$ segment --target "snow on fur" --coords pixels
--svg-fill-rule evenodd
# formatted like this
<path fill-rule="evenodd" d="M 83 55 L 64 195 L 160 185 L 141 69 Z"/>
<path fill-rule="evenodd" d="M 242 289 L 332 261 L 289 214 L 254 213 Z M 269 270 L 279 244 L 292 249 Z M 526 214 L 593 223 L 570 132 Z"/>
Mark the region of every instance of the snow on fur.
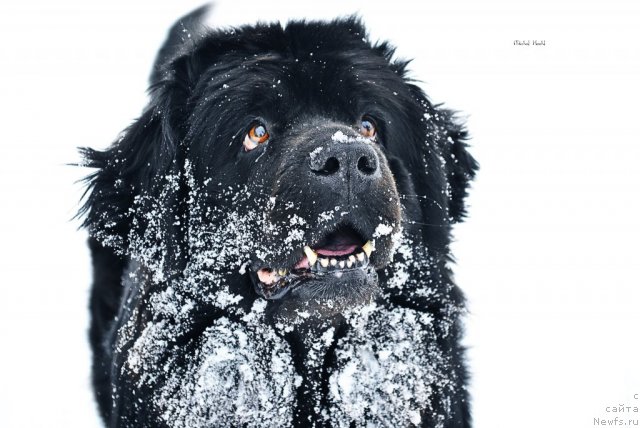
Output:
<path fill-rule="evenodd" d="M 188 240 L 188 264 L 182 273 L 167 272 L 168 258 L 183 255 L 169 254 L 165 233 L 166 203 L 178 186 L 179 177 L 165 176 L 165 187 L 158 197 L 141 196 L 137 200 L 135 218 L 145 219 L 143 231 L 135 223 L 125 253 L 135 260 L 130 277 L 145 276 L 153 285 L 144 306 L 148 313 L 143 319 L 135 309 L 118 333 L 117 350 L 127 349 L 122 374 L 137 380 L 137 386 L 154 390 L 153 406 L 164 422 L 175 427 L 245 426 L 282 427 L 291 425 L 300 378 L 294 367 L 289 346 L 281 332 L 264 321 L 265 300 L 258 298 L 248 314 L 237 307 L 243 296 L 231 293 L 228 282 L 231 274 L 244 272 L 259 234 L 286 226 L 289 232 L 281 247 L 260 250 L 257 257 L 266 258 L 269 252 L 289 251 L 300 246 L 303 228 L 314 226 L 313 220 L 292 216 L 288 225 L 272 225 L 267 220 L 264 209 L 249 211 L 237 209 L 224 212 L 205 203 L 207 192 L 192 181 L 188 163 L 184 176 L 189 186 L 189 219 L 176 219 L 185 224 Z M 457 315 L 458 308 L 451 306 L 449 316 L 437 327 L 429 314 L 392 306 L 388 303 L 355 308 L 348 316 L 349 328 L 346 335 L 337 340 L 335 352 L 337 363 L 329 372 L 329 397 L 324 408 L 318 393 L 313 396 L 318 411 L 336 427 L 367 426 L 367 421 L 375 426 L 417 425 L 421 422 L 421 410 L 436 411 L 432 398 L 451 386 L 448 380 L 445 353 L 437 345 L 436 329 L 446 331 Z M 394 235 L 395 257 L 387 269 L 389 280 L 385 287 L 429 297 L 431 288 L 427 278 L 434 262 L 425 251 L 400 232 Z M 193 328 L 193 314 L 205 305 L 226 311 L 230 316 L 216 319 L 195 338 L 185 339 Z M 237 206 L 250 199 L 255 207 L 268 207 L 273 201 L 242 188 L 229 188 L 215 197 L 229 199 Z M 334 329 L 328 329 L 313 339 L 307 364 L 319 365 L 334 339 Z M 334 221 L 341 209 L 337 207 L 314 222 Z M 431 416 L 440 423 L 446 419 L 447 403 L 437 403 L 443 414 Z M 390 225 L 380 224 L 375 233 L 381 236 L 391 233 Z M 424 273 L 424 279 L 409 277 L 412 269 Z M 110 236 L 97 236 L 104 242 L 110 242 Z M 134 279 L 128 286 L 141 286 Z"/>

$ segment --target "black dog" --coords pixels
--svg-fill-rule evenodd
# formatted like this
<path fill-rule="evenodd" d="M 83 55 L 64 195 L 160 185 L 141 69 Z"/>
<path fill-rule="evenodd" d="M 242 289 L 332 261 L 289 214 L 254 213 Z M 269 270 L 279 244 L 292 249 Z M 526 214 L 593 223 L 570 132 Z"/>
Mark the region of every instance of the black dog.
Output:
<path fill-rule="evenodd" d="M 88 179 L 88 193 L 82 212 L 91 235 L 94 279 L 90 306 L 94 388 L 102 417 L 111 427 L 326 426 L 392 426 L 469 427 L 470 420 L 460 322 L 465 303 L 448 270 L 450 227 L 464 216 L 463 198 L 478 166 L 465 149 L 465 132 L 448 111 L 433 105 L 405 75 L 407 62 L 392 60 L 393 49 L 385 43 L 372 46 L 359 19 L 248 26 L 226 31 L 208 31 L 198 24 L 203 8 L 177 22 L 161 50 L 151 77 L 151 102 L 140 117 L 107 151 L 83 150 L 87 166 L 98 169 Z"/>

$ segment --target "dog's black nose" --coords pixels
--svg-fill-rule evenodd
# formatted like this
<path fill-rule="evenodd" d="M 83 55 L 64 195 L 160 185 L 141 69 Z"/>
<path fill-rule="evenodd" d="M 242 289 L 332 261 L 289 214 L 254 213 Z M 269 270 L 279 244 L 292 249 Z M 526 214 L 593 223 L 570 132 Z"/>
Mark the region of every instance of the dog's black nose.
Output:
<path fill-rule="evenodd" d="M 332 141 L 328 144 L 316 147 L 310 154 L 310 159 L 309 166 L 314 175 L 320 180 L 329 182 L 337 180 L 341 182 L 348 182 L 353 186 L 364 184 L 379 177 L 379 162 L 377 154 L 371 145 L 376 143 L 364 141 L 360 139 L 350 139 L 345 142 L 338 142 Z"/>

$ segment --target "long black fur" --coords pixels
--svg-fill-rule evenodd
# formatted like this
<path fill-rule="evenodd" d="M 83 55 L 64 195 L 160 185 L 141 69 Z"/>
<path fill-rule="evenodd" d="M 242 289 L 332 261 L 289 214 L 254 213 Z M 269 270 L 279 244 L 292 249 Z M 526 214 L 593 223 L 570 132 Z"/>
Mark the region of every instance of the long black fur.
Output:
<path fill-rule="evenodd" d="M 393 59 L 394 50 L 386 43 L 371 45 L 361 22 L 353 17 L 327 22 L 292 22 L 283 28 L 278 24 L 259 24 L 230 30 L 208 31 L 198 23 L 206 9 L 200 9 L 176 22 L 158 56 L 151 75 L 150 102 L 141 115 L 107 151 L 83 149 L 86 165 L 96 170 L 88 179 L 88 191 L 81 213 L 89 233 L 94 277 L 90 303 L 91 318 L 90 339 L 93 355 L 93 385 L 102 418 L 109 427 L 170 426 L 159 418 L 152 403 L 153 392 L 125 375 L 122 369 L 130 343 L 119 347 L 117 337 L 128 319 L 137 318 L 135 331 L 141 332 L 150 295 L 163 286 L 132 276 L 136 263 L 127 250 L 133 240 L 147 229 L 149 220 L 137 215 L 148 202 L 165 197 L 166 217 L 161 219 L 167 253 L 166 278 L 178 278 L 189 259 L 184 226 L 173 219 L 189 217 L 187 180 L 183 178 L 170 195 L 161 196 L 165 185 L 161 177 L 172 175 L 184 177 L 186 161 L 192 166 L 197 183 L 213 177 L 212 192 L 249 181 L 246 171 L 257 162 L 240 160 L 243 119 L 271 114 L 282 117 L 283 136 L 298 125 L 285 126 L 297 117 L 314 117 L 340 123 L 359 120 L 344 113 L 366 105 L 369 114 L 382 118 L 378 125 L 383 141 L 381 150 L 386 156 L 402 201 L 406 220 L 405 227 L 434 257 L 435 271 L 410 273 L 418 282 L 433 283 L 436 300 L 412 294 L 409 288 L 387 290 L 386 304 L 428 313 L 439 319 L 452 316 L 447 307 L 464 307 L 464 297 L 451 280 L 449 244 L 452 225 L 465 218 L 464 200 L 478 165 L 466 149 L 467 133 L 451 112 L 431 103 L 421 89 L 407 77 L 407 62 Z M 469 427 L 471 423 L 463 351 L 460 344 L 461 324 L 456 315 L 451 331 L 441 333 L 439 346 L 447 351 L 452 369 L 450 381 L 456 386 L 445 427 Z M 326 426 L 307 399 L 306 383 L 316 377 L 326 395 L 328 389 L 326 377 L 336 358 L 329 347 L 321 372 L 307 370 L 304 363 L 308 350 L 296 332 L 284 336 L 291 346 L 295 367 L 305 380 L 297 392 L 298 402 L 293 422 L 294 426 Z M 232 291 L 244 297 L 236 306 L 247 313 L 257 297 L 246 274 L 228 275 Z M 208 308 L 198 308 L 186 344 L 224 313 Z M 279 103 L 270 92 L 270 85 L 285 77 L 289 80 L 280 89 L 285 101 Z M 207 102 L 205 95 L 228 93 L 224 103 Z M 439 424 L 423 411 L 421 426 L 429 427 Z M 383 267 L 378 273 L 383 289 L 391 273 Z M 321 92 L 313 82 L 336 83 Z M 336 330 L 337 337 L 346 334 L 347 328 L 344 324 Z M 283 64 L 297 71 L 282 72 Z M 331 89 L 345 91 L 334 96 Z"/>

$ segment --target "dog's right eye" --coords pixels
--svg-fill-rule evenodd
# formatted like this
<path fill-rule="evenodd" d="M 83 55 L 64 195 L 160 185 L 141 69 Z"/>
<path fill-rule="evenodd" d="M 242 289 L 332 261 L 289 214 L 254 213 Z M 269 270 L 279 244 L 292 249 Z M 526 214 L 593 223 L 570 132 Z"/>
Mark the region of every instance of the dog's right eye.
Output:
<path fill-rule="evenodd" d="M 258 123 L 258 124 L 253 125 L 249 131 L 246 135 L 244 139 L 243 144 L 245 151 L 250 151 L 256 148 L 261 144 L 268 142 L 269 134 L 266 128 L 263 124 Z"/>

